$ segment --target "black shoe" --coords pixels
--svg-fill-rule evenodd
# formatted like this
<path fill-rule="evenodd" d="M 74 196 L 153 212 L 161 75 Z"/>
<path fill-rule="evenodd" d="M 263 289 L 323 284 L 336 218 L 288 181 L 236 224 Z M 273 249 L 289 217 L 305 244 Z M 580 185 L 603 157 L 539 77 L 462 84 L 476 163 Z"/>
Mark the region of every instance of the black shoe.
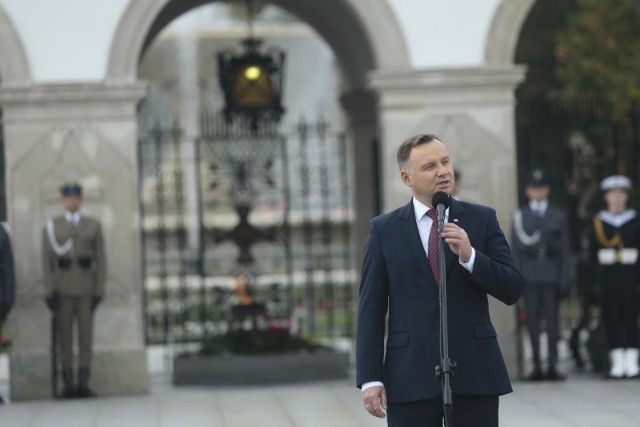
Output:
<path fill-rule="evenodd" d="M 62 398 L 67 399 L 76 398 L 76 392 L 73 383 L 73 371 L 68 368 L 64 368 L 62 373 L 63 383 L 63 387 Z"/>
<path fill-rule="evenodd" d="M 71 399 L 77 397 L 76 390 L 72 388 L 64 388 L 62 394 L 62 398 L 65 399 Z"/>
<path fill-rule="evenodd" d="M 552 381 L 562 381 L 566 379 L 566 376 L 558 372 L 557 372 L 555 368 L 552 368 L 548 370 L 548 371 L 546 379 Z"/>
<path fill-rule="evenodd" d="M 537 369 L 535 369 L 524 379 L 527 381 L 542 381 L 544 378 L 542 373 L 541 370 Z"/>
<path fill-rule="evenodd" d="M 85 367 L 79 369 L 79 374 L 78 385 L 77 396 L 81 398 L 92 398 L 97 396 L 90 388 L 88 384 L 89 376 L 89 368 Z"/>
<path fill-rule="evenodd" d="M 95 398 L 97 395 L 91 389 L 87 387 L 88 388 L 79 388 L 77 391 L 77 395 L 75 395 L 79 398 Z"/>

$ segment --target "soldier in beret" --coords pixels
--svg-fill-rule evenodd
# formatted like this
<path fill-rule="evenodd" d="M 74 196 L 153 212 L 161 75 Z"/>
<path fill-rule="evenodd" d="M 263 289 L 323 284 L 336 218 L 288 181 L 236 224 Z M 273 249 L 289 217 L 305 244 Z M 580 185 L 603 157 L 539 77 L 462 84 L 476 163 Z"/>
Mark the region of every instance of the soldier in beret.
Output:
<path fill-rule="evenodd" d="M 76 183 L 67 183 L 61 187 L 62 203 L 65 210 L 63 214 L 47 220 L 43 233 L 43 261 L 46 302 L 56 319 L 63 380 L 63 398 L 96 396 L 89 386 L 90 365 L 92 353 L 93 313 L 103 297 L 106 272 L 106 262 L 100 221 L 83 214 L 80 209 L 82 202 L 82 187 Z M 77 389 L 74 385 L 74 360 L 73 354 L 74 324 L 78 332 L 78 376 Z"/>
<path fill-rule="evenodd" d="M 607 375 L 611 378 L 635 378 L 640 376 L 639 358 L 640 354 L 640 341 L 638 323 L 638 285 L 640 279 L 638 257 L 640 246 L 640 219 L 634 209 L 626 208 L 632 183 L 628 177 L 620 175 L 606 177 L 601 183 L 600 188 L 603 192 L 606 208 L 593 217 L 590 235 L 590 250 L 591 264 L 595 267 L 594 276 L 594 287 L 601 303 L 601 320 L 604 324 L 609 353 L 610 368 Z"/>
<path fill-rule="evenodd" d="M 558 314 L 560 297 L 568 291 L 571 251 L 566 216 L 563 210 L 549 205 L 550 184 L 546 172 L 540 169 L 535 169 L 527 174 L 525 186 L 525 193 L 528 200 L 527 204 L 514 211 L 512 225 L 512 255 L 526 283 L 524 294 L 527 323 L 533 358 L 533 371 L 527 376 L 528 380 L 537 381 L 545 379 L 552 380 L 562 380 L 565 376 L 557 370 L 558 355 L 557 344 L 559 336 Z M 540 316 L 543 312 L 545 316 L 548 344 L 547 371 L 543 372 L 540 351 Z"/>

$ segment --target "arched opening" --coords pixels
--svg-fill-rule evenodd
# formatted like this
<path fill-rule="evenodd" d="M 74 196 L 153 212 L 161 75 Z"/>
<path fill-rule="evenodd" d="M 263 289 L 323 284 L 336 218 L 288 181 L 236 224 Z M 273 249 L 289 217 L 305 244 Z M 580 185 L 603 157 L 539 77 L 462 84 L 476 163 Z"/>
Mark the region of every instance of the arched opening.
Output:
<path fill-rule="evenodd" d="M 524 22 L 518 40 L 514 61 L 528 67 L 527 79 L 517 90 L 518 161 L 520 177 L 529 169 L 543 167 L 549 170 L 554 181 L 554 201 L 576 215 L 573 219 L 582 226 L 601 205 L 597 190 L 598 181 L 609 174 L 619 173 L 629 175 L 635 182 L 640 178 L 637 119 L 637 104 L 632 95 L 623 92 L 633 92 L 635 70 L 628 71 L 627 60 L 618 59 L 622 54 L 616 49 L 607 50 L 606 43 L 621 43 L 628 49 L 638 44 L 630 32 L 622 34 L 598 24 L 585 33 L 585 23 L 603 10 L 595 9 L 587 2 L 571 1 L 559 6 L 547 0 L 537 0 Z M 620 2 L 617 13 L 625 14 L 630 26 L 634 28 L 640 19 L 637 7 L 631 2 Z M 604 40 L 602 46 L 583 46 L 589 43 L 589 31 L 597 34 L 596 38 Z M 589 55 L 589 49 L 597 49 L 599 54 Z M 614 98 L 616 92 L 624 94 Z"/>
<path fill-rule="evenodd" d="M 139 116 L 143 254 L 145 261 L 147 300 L 161 303 L 148 305 L 148 342 L 164 342 L 171 333 L 175 341 L 191 340 L 215 334 L 235 323 L 244 310 L 298 330 L 304 334 L 330 338 L 351 336 L 354 320 L 352 282 L 355 272 L 350 251 L 350 230 L 355 214 L 351 200 L 344 130 L 339 98 L 342 78 L 330 48 L 309 26 L 276 6 L 265 6 L 251 17 L 252 35 L 262 40 L 263 50 L 282 49 L 285 54 L 283 102 L 286 111 L 279 122 L 260 120 L 256 125 L 236 117 L 230 123 L 222 113 L 224 103 L 216 54 L 225 51 L 241 52 L 241 40 L 248 36 L 244 7 L 212 4 L 193 9 L 170 23 L 149 46 L 142 59 L 138 76 L 149 83 L 149 94 L 140 109 Z M 236 277 L 249 277 L 251 296 L 241 305 L 230 287 Z M 181 309 L 175 318 L 169 305 L 179 300 Z M 192 331 L 201 326 L 201 337 Z M 197 303 L 192 295 L 202 296 Z"/>
<path fill-rule="evenodd" d="M 346 91 L 352 91 L 365 87 L 365 73 L 375 69 L 409 69 L 410 65 L 407 48 L 399 26 L 386 0 L 372 0 L 365 5 L 348 0 L 331 0 L 322 4 L 309 0 L 298 1 L 292 0 L 274 0 L 272 3 L 281 7 L 311 25 L 332 48 L 350 83 Z M 138 63 L 149 44 L 162 29 L 175 18 L 192 9 L 213 2 L 208 0 L 165 0 L 158 2 L 132 2 L 125 12 L 118 28 L 112 46 L 106 79 L 114 81 L 135 81 Z"/>
<path fill-rule="evenodd" d="M 375 1 L 366 10 L 347 1 L 335 1 L 332 8 L 312 2 L 297 2 L 281 0 L 268 7 L 280 11 L 297 24 L 291 31 L 295 36 L 275 37 L 276 44 L 289 44 L 289 60 L 298 67 L 287 71 L 290 82 L 298 87 L 285 88 L 285 106 L 290 112 L 281 125 L 295 125 L 297 143 L 294 150 L 282 142 L 290 139 L 265 135 L 261 139 L 271 158 L 250 149 L 260 160 L 252 160 L 257 167 L 276 164 L 276 181 L 282 184 L 280 196 L 248 213 L 226 207 L 231 224 L 224 224 L 224 213 L 207 219 L 209 214 L 221 205 L 219 194 L 206 196 L 199 190 L 210 184 L 205 181 L 226 168 L 227 176 L 212 185 L 228 189 L 247 178 L 247 168 L 241 155 L 225 163 L 239 166 L 234 172 L 214 161 L 201 161 L 187 173 L 182 160 L 159 173 L 180 181 L 185 192 L 172 192 L 173 206 L 181 205 L 180 210 L 196 212 L 195 216 L 173 215 L 173 220 L 158 217 L 158 208 L 166 213 L 165 201 L 155 205 L 152 235 L 142 238 L 159 247 L 173 246 L 174 266 L 170 272 L 157 270 L 148 276 L 162 277 L 157 286 L 160 294 L 167 295 L 174 289 L 184 310 L 179 314 L 163 308 L 149 323 L 165 331 L 172 329 L 172 318 L 197 313 L 189 321 L 200 318 L 214 329 L 225 327 L 224 323 L 198 317 L 208 308 L 188 308 L 190 298 L 185 292 L 191 279 L 197 281 L 196 289 L 203 298 L 219 305 L 228 300 L 216 282 L 222 276 L 228 290 L 229 275 L 239 271 L 229 267 L 234 260 L 224 261 L 208 248 L 212 241 L 220 247 L 231 244 L 224 238 L 239 230 L 234 225 L 250 223 L 254 235 L 246 242 L 234 241 L 241 253 L 243 244 L 259 255 L 273 252 L 273 246 L 254 244 L 257 237 L 279 227 L 281 259 L 254 256 L 279 267 L 267 274 L 252 263 L 253 272 L 262 285 L 260 297 L 292 323 L 302 323 L 303 333 L 330 338 L 351 336 L 353 320 L 355 263 L 346 256 L 350 251 L 350 226 L 356 218 L 348 189 L 350 180 L 360 180 L 357 162 L 367 162 L 375 146 L 376 126 L 376 107 L 370 94 L 366 96 L 366 73 L 381 66 L 408 67 L 406 51 L 399 31 L 384 1 Z M 175 95 L 186 87 L 184 81 L 199 101 L 189 114 L 180 114 L 180 126 L 186 133 L 166 133 L 156 139 L 146 139 L 147 151 L 140 154 L 142 179 L 141 196 L 158 200 L 158 173 L 165 164 L 159 153 L 177 153 L 195 158 L 214 146 L 241 146 L 253 138 L 245 132 L 230 139 L 227 130 L 217 133 L 218 144 L 198 144 L 212 141 L 209 131 L 219 125 L 203 126 L 201 111 L 221 108 L 215 73 L 213 80 L 203 80 L 199 74 L 213 71 L 212 49 L 207 49 L 205 62 L 195 46 L 178 49 L 194 67 L 184 67 L 174 74 L 162 59 L 173 41 L 162 32 L 189 14 L 211 6 L 230 7 L 206 1 L 168 1 L 158 5 L 132 4 L 122 20 L 112 51 L 108 74 L 111 81 L 156 78 L 150 85 L 149 96 L 141 108 L 140 129 L 151 129 L 159 123 L 175 122 L 175 115 L 169 114 L 163 119 L 150 111 L 176 111 Z M 214 37 L 212 42 L 202 33 L 194 38 L 217 48 L 238 43 L 238 37 Z M 283 206 L 277 227 L 270 223 L 258 230 L 262 212 L 276 211 Z M 359 140 L 368 147 L 366 153 L 355 158 L 347 154 L 347 143 Z M 373 204 L 377 191 L 369 176 L 359 196 Z M 276 274 L 286 277 L 286 286 L 271 280 Z M 286 193 L 304 192 L 305 197 L 279 197 Z M 188 145 L 177 143 L 185 134 L 193 137 Z M 167 252 L 153 256 L 166 266 Z M 296 308 L 305 313 L 294 322 L 292 315 Z M 155 190 L 145 193 L 145 178 Z M 308 59 L 306 63 L 294 58 L 305 53 Z M 170 141 L 166 148 L 157 149 L 161 141 Z M 375 30 L 385 27 L 385 38 Z M 332 158 L 332 165 L 318 160 Z M 312 160 L 302 166 L 301 158 Z M 164 180 L 159 190 L 168 189 Z M 355 127 L 340 128 L 346 122 Z M 158 303 L 167 309 L 166 299 Z M 366 212 L 362 215 L 367 218 L 375 212 Z M 341 113 L 340 103 L 348 110 Z M 273 170 L 263 170 L 268 176 Z"/>
<path fill-rule="evenodd" d="M 592 291 L 593 273 L 588 244 L 592 219 L 604 206 L 599 184 L 604 177 L 613 174 L 629 175 L 636 183 L 640 178 L 640 135 L 638 102 L 633 95 L 637 71 L 628 67 L 629 59 L 638 55 L 628 53 L 626 49 L 636 52 L 640 47 L 636 30 L 640 25 L 640 15 L 632 2 L 611 2 L 572 1 L 559 3 L 545 0 L 528 3 L 529 8 L 513 43 L 513 62 L 528 66 L 527 78 L 517 91 L 516 119 L 519 186 L 522 203 L 526 201 L 522 190 L 526 173 L 535 168 L 545 169 L 549 174 L 551 182 L 550 202 L 566 210 L 575 265 L 572 281 L 576 291 L 563 304 L 561 330 L 571 337 L 571 356 L 578 367 L 584 366 L 586 353 L 594 372 L 604 369 L 599 352 L 586 351 L 579 334 L 588 330 L 590 320 L 598 317 L 598 307 Z M 524 2 L 518 2 L 522 13 Z"/>
<path fill-rule="evenodd" d="M 7 87 L 25 85 L 31 83 L 31 74 L 30 69 L 24 48 L 16 30 L 11 20 L 2 7 L 0 5 L 0 74 L 2 77 L 2 87 Z"/>
<path fill-rule="evenodd" d="M 29 83 L 31 79 L 27 59 L 21 42 L 10 19 L 2 7 L 0 7 L 0 88 L 4 88 L 23 85 Z M 5 172 L 5 152 L 4 123 L 2 109 L 0 109 L 0 176 L 2 180 L 0 184 L 0 221 L 7 221 L 7 207 L 6 192 L 7 184 L 5 178 L 7 176 Z"/>

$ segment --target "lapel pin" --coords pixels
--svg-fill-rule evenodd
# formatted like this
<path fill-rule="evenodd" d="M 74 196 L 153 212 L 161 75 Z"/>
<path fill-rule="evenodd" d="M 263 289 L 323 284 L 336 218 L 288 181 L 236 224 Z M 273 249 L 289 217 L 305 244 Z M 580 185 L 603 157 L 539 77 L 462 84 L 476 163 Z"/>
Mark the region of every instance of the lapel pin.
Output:
<path fill-rule="evenodd" d="M 457 219 L 453 219 L 454 224 L 455 223 L 458 223 L 458 219 L 456 218 Z"/>

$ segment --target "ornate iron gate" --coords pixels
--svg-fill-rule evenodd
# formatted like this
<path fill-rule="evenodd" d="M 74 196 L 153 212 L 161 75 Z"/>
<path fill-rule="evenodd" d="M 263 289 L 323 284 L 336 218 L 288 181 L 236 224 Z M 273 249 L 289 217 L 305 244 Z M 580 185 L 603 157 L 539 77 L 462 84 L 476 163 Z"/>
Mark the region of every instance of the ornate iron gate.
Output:
<path fill-rule="evenodd" d="M 225 332 L 235 319 L 232 307 L 243 303 L 243 298 L 262 308 L 260 322 L 284 324 L 306 336 L 315 338 L 352 336 L 354 321 L 354 272 L 351 260 L 350 226 L 354 218 L 350 200 L 346 147 L 343 133 L 330 128 L 326 123 L 299 122 L 294 129 L 284 132 L 276 126 L 263 123 L 256 129 L 247 123 L 227 123 L 221 115 L 202 114 L 200 135 L 190 137 L 178 125 L 170 129 L 154 129 L 142 135 L 139 142 L 141 213 L 145 290 L 146 336 L 148 343 L 199 341 L 209 336 Z M 250 292 L 239 289 L 248 279 Z"/>
<path fill-rule="evenodd" d="M 584 98 L 570 101 L 541 99 L 519 101 L 516 112 L 517 118 L 518 160 L 519 170 L 522 174 L 533 167 L 543 167 L 549 170 L 554 180 L 556 196 L 559 204 L 564 201 L 566 192 L 570 194 L 581 191 L 590 191 L 589 186 L 597 185 L 599 180 L 610 174 L 619 173 L 626 174 L 635 182 L 640 181 L 640 105 L 634 104 L 625 109 L 605 99 Z"/>

